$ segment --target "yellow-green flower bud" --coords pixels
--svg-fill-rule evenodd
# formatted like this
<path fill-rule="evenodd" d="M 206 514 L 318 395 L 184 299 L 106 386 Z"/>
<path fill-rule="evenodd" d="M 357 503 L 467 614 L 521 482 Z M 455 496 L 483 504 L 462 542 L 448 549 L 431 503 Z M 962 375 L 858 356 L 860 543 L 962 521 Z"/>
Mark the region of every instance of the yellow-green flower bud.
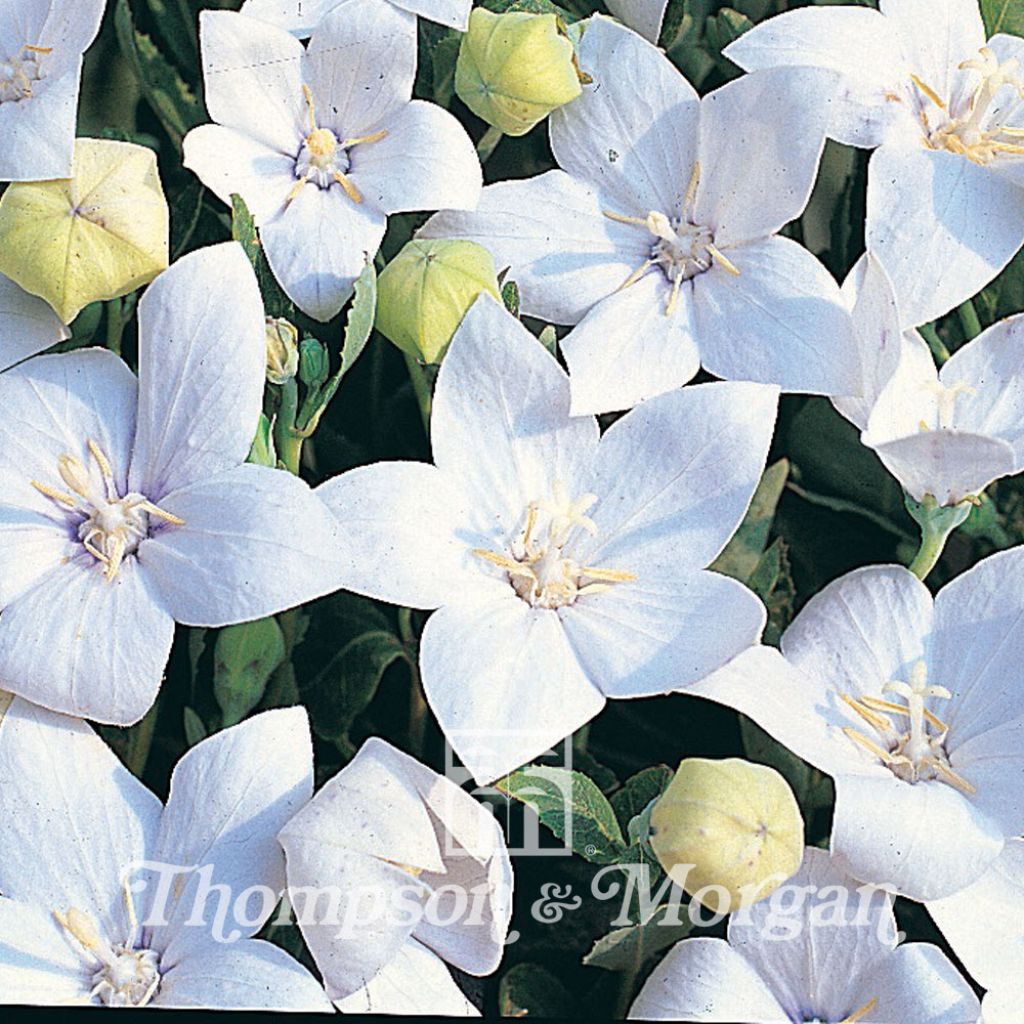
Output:
<path fill-rule="evenodd" d="M 797 801 L 784 778 L 776 770 L 740 759 L 712 760 L 693 758 L 682 761 L 673 780 L 652 809 L 650 845 L 663 868 L 679 886 L 714 912 L 725 912 L 762 900 L 799 869 L 804 853 L 804 824 Z"/>
<path fill-rule="evenodd" d="M 0 271 L 27 291 L 48 301 L 63 322 L 69 324 L 83 307 L 92 301 L 112 299 L 140 288 L 167 267 L 169 255 L 169 210 L 160 184 L 155 154 L 146 147 L 112 140 L 77 139 L 72 179 L 12 183 L 0 199 Z"/>
<path fill-rule="evenodd" d="M 576 69 L 574 47 L 555 14 L 518 12 L 494 13 L 478 6 L 471 14 L 468 31 L 462 38 L 456 67 L 455 90 L 464 103 L 483 120 L 511 137 L 523 135 L 554 110 L 581 95 L 580 76 Z"/>
<path fill-rule="evenodd" d="M 266 322 L 266 379 L 273 384 L 282 385 L 296 376 L 299 366 L 298 332 L 295 326 L 285 319 L 267 317 Z"/>
<path fill-rule="evenodd" d="M 480 294 L 486 291 L 498 300 L 499 293 L 494 262 L 489 252 L 477 243 L 461 240 L 414 239 L 405 246 L 380 274 L 378 282 L 376 327 L 400 349 L 429 363 L 439 363 L 451 339 L 466 313 Z"/>

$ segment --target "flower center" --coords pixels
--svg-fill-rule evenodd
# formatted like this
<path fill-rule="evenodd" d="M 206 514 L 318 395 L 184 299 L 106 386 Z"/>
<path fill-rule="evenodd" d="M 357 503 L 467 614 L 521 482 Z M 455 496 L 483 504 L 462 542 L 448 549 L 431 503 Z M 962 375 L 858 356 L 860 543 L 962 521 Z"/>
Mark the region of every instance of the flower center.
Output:
<path fill-rule="evenodd" d="M 533 607 L 555 609 L 574 603 L 578 597 L 608 591 L 614 584 L 634 580 L 634 575 L 624 571 L 581 566 L 567 550 L 581 531 L 593 537 L 597 532 L 596 524 L 586 514 L 598 499 L 588 492 L 573 501 L 560 481 L 556 481 L 552 488 L 552 500 L 531 502 L 526 509 L 524 526 L 508 546 L 507 553 L 474 548 L 474 554 L 503 570 L 517 595 Z"/>
<path fill-rule="evenodd" d="M 878 1003 L 878 999 L 876 996 L 866 1004 L 836 1023 L 839 1024 L 856 1024 L 875 1009 Z M 804 1016 L 799 1024 L 828 1024 L 832 1020 L 832 1016 L 826 1016 L 814 1015 L 812 1016 Z"/>
<path fill-rule="evenodd" d="M 51 49 L 25 44 L 16 55 L 0 61 L 0 103 L 15 102 L 32 97 L 34 85 L 43 79 L 43 72 L 40 63 L 42 57 L 51 53 Z"/>
<path fill-rule="evenodd" d="M 93 440 L 87 439 L 87 447 L 100 472 L 103 482 L 102 489 L 96 487 L 86 466 L 74 456 L 62 455 L 58 460 L 58 472 L 71 494 L 33 480 L 31 485 L 60 506 L 74 523 L 78 537 L 84 548 L 103 568 L 106 579 L 110 581 L 116 577 L 125 557 L 134 554 L 140 544 L 150 533 L 150 516 L 176 526 L 185 525 L 183 520 L 161 509 L 142 495 L 134 492 L 120 497 L 110 462 Z"/>
<path fill-rule="evenodd" d="M 924 661 L 919 661 L 913 666 L 910 682 L 892 681 L 884 686 L 882 692 L 893 693 L 907 701 L 905 705 L 868 696 L 855 700 L 847 694 L 841 695 L 844 702 L 875 730 L 879 740 L 874 740 L 851 728 L 843 730 L 849 738 L 875 756 L 899 778 L 912 784 L 922 781 L 940 780 L 969 795 L 976 793 L 975 787 L 955 772 L 950 765 L 945 749 L 948 726 L 935 716 L 924 704 L 928 698 L 949 700 L 952 696 L 947 688 L 927 683 L 927 667 Z M 906 720 L 908 728 L 905 732 L 896 728 L 890 719 L 894 715 Z"/>
<path fill-rule="evenodd" d="M 1013 58 L 1001 63 L 991 49 L 984 47 L 979 51 L 979 57 L 962 62 L 958 69 L 977 71 L 982 78 L 968 101 L 962 116 L 954 116 L 940 96 L 916 75 L 911 76 L 913 83 L 929 102 L 939 109 L 945 117 L 945 122 L 935 129 L 930 123 L 927 110 L 921 110 L 920 116 L 925 135 L 924 142 L 930 149 L 944 149 L 964 156 L 976 164 L 985 165 L 1000 157 L 1024 155 L 1024 129 L 1007 124 L 1020 108 L 1020 101 L 1024 99 L 1024 83 L 1019 76 L 1019 62 Z M 999 110 L 995 100 L 1006 86 L 1016 94 L 1016 101 Z"/>
<path fill-rule="evenodd" d="M 604 215 L 613 221 L 645 228 L 655 240 L 652 244 L 648 258 L 634 270 L 618 289 L 622 290 L 637 282 L 653 267 L 659 268 L 673 287 L 665 311 L 666 316 L 674 314 L 682 283 L 709 270 L 716 263 L 729 273 L 737 277 L 741 271 L 714 245 L 714 235 L 710 228 L 695 221 L 695 200 L 701 172 L 699 162 L 694 165 L 681 216 L 671 217 L 659 211 L 650 211 L 645 218 L 628 216 L 605 210 Z"/>
<path fill-rule="evenodd" d="M 349 152 L 352 147 L 380 141 L 389 133 L 385 129 L 364 137 L 339 139 L 333 130 L 318 126 L 312 94 L 308 86 L 303 85 L 303 92 L 308 111 L 310 130 L 303 140 L 295 165 L 296 182 L 285 202 L 290 203 L 299 195 L 306 184 L 311 183 L 322 189 L 330 189 L 334 184 L 339 184 L 351 201 L 358 204 L 363 202 L 362 194 L 348 176 L 351 165 Z"/>
<path fill-rule="evenodd" d="M 935 419 L 936 425 L 934 429 L 947 430 L 952 427 L 956 401 L 962 395 L 971 396 L 977 393 L 975 388 L 963 381 L 958 381 L 948 386 L 939 381 L 935 381 L 930 387 L 936 396 L 936 412 Z M 923 418 L 918 424 L 920 431 L 929 431 L 933 429 Z"/>
<path fill-rule="evenodd" d="M 99 934 L 96 924 L 85 912 L 73 907 L 65 913 L 54 912 L 54 917 L 77 945 L 81 956 L 90 967 L 95 967 L 92 979 L 93 986 L 85 1000 L 91 1003 L 98 1000 L 101 1005 L 117 1007 L 144 1007 L 150 1003 L 158 991 L 161 980 L 159 954 L 152 950 L 135 948 L 136 935 L 138 928 L 131 892 L 125 882 L 124 891 L 130 925 L 130 933 L 124 944 L 112 944 Z"/>

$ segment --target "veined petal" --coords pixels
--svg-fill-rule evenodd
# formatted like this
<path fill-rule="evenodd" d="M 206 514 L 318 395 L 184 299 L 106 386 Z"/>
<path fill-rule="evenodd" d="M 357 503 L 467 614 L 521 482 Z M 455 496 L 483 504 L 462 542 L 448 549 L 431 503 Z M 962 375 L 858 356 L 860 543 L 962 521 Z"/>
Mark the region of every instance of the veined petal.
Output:
<path fill-rule="evenodd" d="M 681 212 L 697 151 L 696 136 L 699 102 L 695 90 L 660 50 L 614 20 L 598 15 L 591 18 L 577 53 L 581 69 L 594 79 L 579 98 L 555 111 L 549 120 L 551 144 L 558 165 L 574 177 L 594 187 L 600 196 L 617 214 L 644 217 L 653 209 L 671 217 Z"/>
<path fill-rule="evenodd" d="M 917 141 L 904 145 L 884 144 L 872 156 L 869 167 L 866 231 L 868 249 L 874 253 L 891 278 L 905 326 L 914 326 L 936 319 L 983 289 L 1000 273 L 1024 242 L 1024 190 L 985 167 L 952 152 L 928 150 Z"/>
<path fill-rule="evenodd" d="M 148 576 L 134 558 L 126 558 L 114 579 L 108 581 L 99 562 L 84 553 L 43 575 L 33 587 L 6 607 L 0 620 L 0 673 L 6 689 L 54 711 L 115 725 L 130 725 L 140 720 L 156 700 L 173 639 L 174 622 Z"/>
<path fill-rule="evenodd" d="M 69 330 L 63 325 L 50 306 L 42 300 L 29 294 L 8 278 L 0 274 L 0 370 L 4 370 L 29 357 L 38 354 L 70 336 Z"/>
<path fill-rule="evenodd" d="M 698 155 L 701 171 L 696 194 L 695 221 L 712 229 L 716 246 L 722 248 L 766 238 L 803 213 L 816 178 L 830 116 L 831 102 L 838 80 L 834 73 L 820 68 L 779 67 L 738 77 L 701 99 Z"/>
<path fill-rule="evenodd" d="M 140 385 L 138 427 L 129 479 L 130 488 L 158 504 L 167 494 L 238 466 L 248 456 L 261 408 L 266 362 L 265 325 L 262 302 L 255 274 L 239 243 L 204 248 L 181 259 L 152 284 L 140 303 Z"/>
<path fill-rule="evenodd" d="M 209 940 L 201 946 L 189 947 L 187 955 L 175 959 L 163 975 L 153 1005 L 162 1008 L 196 1009 L 297 1011 L 307 1013 L 332 1013 L 332 1006 L 323 988 L 313 975 L 284 950 L 268 942 L 251 939 L 232 944 L 223 944 Z"/>
<path fill-rule="evenodd" d="M 336 524 L 328 509 L 300 479 L 285 471 L 248 464 L 166 495 L 160 507 L 183 520 L 185 525 L 168 527 L 150 536 L 139 548 L 138 558 L 154 588 L 176 620 L 190 625 L 219 626 L 261 618 L 327 594 L 338 588 Z"/>
<path fill-rule="evenodd" d="M 531 608 L 509 588 L 508 597 L 481 603 L 444 606 L 428 620 L 421 639 L 420 663 L 425 694 L 446 738 L 479 784 L 486 784 L 537 757 L 595 716 L 604 705 L 604 697 L 586 676 L 568 642 L 556 612 Z"/>
<path fill-rule="evenodd" d="M 832 102 L 829 135 L 849 145 L 873 147 L 881 143 L 886 126 L 896 117 L 906 115 L 904 94 L 905 77 L 901 48 L 881 15 L 877 11 L 849 6 L 823 8 L 813 7 L 789 11 L 759 23 L 727 46 L 722 54 L 749 72 L 778 67 L 814 67 L 836 71 L 842 76 Z M 826 97 L 817 98 L 825 106 Z"/>
<path fill-rule="evenodd" d="M 224 918 L 222 934 L 234 941 L 252 937 L 266 921 L 252 923 L 261 908 L 268 918 L 275 905 L 253 899 L 243 909 L 249 920 L 238 920 L 239 896 L 251 887 L 262 886 L 279 895 L 285 888 L 285 857 L 277 841 L 277 833 L 310 798 L 313 791 L 313 754 L 307 714 L 302 707 L 267 711 L 212 736 L 191 748 L 176 765 L 152 860 L 159 863 L 197 869 L 177 876 L 165 907 L 148 898 L 144 945 L 169 955 L 172 960 L 188 961 L 211 942 L 211 931 L 217 912 L 216 901 L 207 900 L 204 908 L 199 899 L 201 870 L 212 869 L 206 883 L 229 886 L 231 905 Z M 198 927 L 185 923 L 197 916 L 210 927 Z"/>
<path fill-rule="evenodd" d="M 385 119 L 387 135 L 379 141 L 352 147 L 350 179 L 366 200 L 388 215 L 400 212 L 440 209 L 474 209 L 479 199 L 482 185 L 481 165 L 471 140 L 462 126 L 452 114 L 435 104 L 414 100 L 404 104 Z"/>
<path fill-rule="evenodd" d="M 589 565 L 618 565 L 628 570 L 631 555 L 674 534 L 678 540 L 677 563 L 688 569 L 703 569 L 718 555 L 742 520 L 763 470 L 775 423 L 778 393 L 774 388 L 754 384 L 715 383 L 684 388 L 642 403 L 604 432 L 599 445 L 592 488 L 599 498 L 590 515 L 599 530 L 589 549 L 579 552 Z"/>
<path fill-rule="evenodd" d="M 480 1012 L 467 998 L 459 988 L 442 960 L 415 939 L 410 939 L 400 949 L 396 956 L 359 990 L 347 997 L 336 1001 L 335 1006 L 344 1014 L 378 1014 L 416 1016 L 424 1015 L 454 1017 L 480 1016 Z"/>
<path fill-rule="evenodd" d="M 352 295 L 355 281 L 368 262 L 373 260 L 385 231 L 386 217 L 369 202 L 354 203 L 338 184 L 322 190 L 315 183 L 307 183 L 279 216 L 262 225 L 261 237 L 270 267 L 285 292 L 300 309 L 315 319 L 326 322 L 334 317 Z"/>
<path fill-rule="evenodd" d="M 308 114 L 302 89 L 306 72 L 304 47 L 285 31 L 260 20 L 229 11 L 202 11 L 199 22 L 206 106 L 212 120 L 223 126 L 236 129 L 281 153 L 296 155 L 303 139 L 308 133 Z"/>
<path fill-rule="evenodd" d="M 247 16 L 257 18 L 290 32 L 298 38 L 308 38 L 326 14 L 344 0 L 303 0 L 300 6 L 295 0 L 245 0 L 241 8 L 241 13 Z"/>
<path fill-rule="evenodd" d="M 778 384 L 784 391 L 831 395 L 852 394 L 860 387 L 859 353 L 850 316 L 837 285 L 825 267 L 813 255 L 793 240 L 777 236 L 731 248 L 727 255 L 739 270 L 738 277 L 717 265 L 694 279 L 694 301 L 699 345 L 704 366 L 718 377 Z"/>
<path fill-rule="evenodd" d="M 877 965 L 870 976 L 862 979 L 857 996 L 852 1005 L 864 1005 L 872 998 L 878 998 L 878 1003 L 868 1020 L 891 1021 L 926 1021 L 930 1024 L 976 1024 L 980 1011 L 979 1001 L 967 982 L 942 950 L 928 943 L 916 942 L 902 945 Z"/>
<path fill-rule="evenodd" d="M 3 857 L 0 861 L 0 887 L 7 897 L 32 905 L 48 915 L 75 907 L 89 915 L 113 942 L 128 938 L 129 924 L 123 884 L 152 849 L 162 808 L 158 799 L 126 770 L 108 746 L 83 722 L 55 714 L 16 698 L 0 724 L 0 818 L 3 822 Z M 74 946 L 53 944 L 49 954 L 64 964 L 63 950 Z"/>
<path fill-rule="evenodd" d="M 668 0 L 610 0 L 606 5 L 610 13 L 654 45 L 658 44 L 662 25 L 668 4 Z"/>
<path fill-rule="evenodd" d="M 417 235 L 426 238 L 453 238 L 474 240 L 492 252 L 498 270 L 509 267 L 509 278 L 519 285 L 522 312 L 560 324 L 576 324 L 594 305 L 614 292 L 650 255 L 651 238 L 646 228 L 622 224 L 606 216 L 599 198 L 591 188 L 558 169 L 531 178 L 500 182 L 484 187 L 475 211 L 443 211 L 432 217 Z"/>
<path fill-rule="evenodd" d="M 693 282 L 682 283 L 672 315 L 666 312 L 672 299 L 672 287 L 656 267 L 639 280 L 599 301 L 560 344 L 570 372 L 573 415 L 591 415 L 631 407 L 643 400 L 676 389 L 690 381 L 700 369 L 700 356 L 694 337 Z"/>
<path fill-rule="evenodd" d="M 1014 978 L 1009 984 L 987 992 L 982 1001 L 982 1019 L 981 1024 L 1016 1024 L 1020 1007 L 1024 999 L 1024 982 Z"/>
<path fill-rule="evenodd" d="M 78 53 L 84 53 L 90 46 L 98 33 L 105 8 L 104 0 L 49 0 L 47 16 L 39 37 L 27 41 L 43 46 L 61 46 Z"/>
<path fill-rule="evenodd" d="M 788 1019 L 786 1012 L 776 999 L 768 983 L 744 957 L 723 940 L 702 937 L 683 940 L 673 947 L 647 980 L 629 1011 L 629 1019 L 707 1022 L 711 1024 L 732 1024 L 739 1020 L 752 1024 L 775 1024 Z"/>

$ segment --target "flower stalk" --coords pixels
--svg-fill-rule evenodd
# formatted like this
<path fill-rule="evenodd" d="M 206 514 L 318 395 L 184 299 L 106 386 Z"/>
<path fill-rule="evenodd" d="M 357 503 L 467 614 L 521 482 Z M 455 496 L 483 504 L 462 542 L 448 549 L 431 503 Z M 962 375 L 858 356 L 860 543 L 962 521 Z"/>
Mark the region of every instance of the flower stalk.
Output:
<path fill-rule="evenodd" d="M 970 512 L 973 503 L 966 499 L 952 506 L 939 506 L 932 495 L 926 495 L 922 502 L 917 502 L 908 495 L 905 502 L 908 511 L 921 528 L 921 540 L 919 550 L 909 566 L 910 571 L 922 581 L 926 579 L 941 557 L 949 537 L 955 529 L 965 521 Z"/>

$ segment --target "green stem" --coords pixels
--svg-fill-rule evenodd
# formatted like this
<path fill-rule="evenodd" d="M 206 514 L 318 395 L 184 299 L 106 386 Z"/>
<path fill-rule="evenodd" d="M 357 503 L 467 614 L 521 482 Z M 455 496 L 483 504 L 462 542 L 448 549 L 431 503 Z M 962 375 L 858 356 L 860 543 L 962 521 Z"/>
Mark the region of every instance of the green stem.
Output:
<path fill-rule="evenodd" d="M 486 163 L 503 137 L 502 131 L 494 126 L 490 126 L 486 131 L 477 144 L 477 151 L 481 164 Z"/>
<path fill-rule="evenodd" d="M 906 500 L 907 509 L 921 528 L 921 539 L 918 552 L 909 567 L 910 571 L 924 582 L 939 560 L 950 535 L 969 515 L 972 505 L 967 500 L 952 506 L 939 506 L 932 495 L 927 495 L 920 504 L 908 496 Z"/>
<path fill-rule="evenodd" d="M 957 313 L 964 332 L 966 341 L 970 341 L 979 335 L 982 331 L 982 327 L 975 307 L 972 300 L 969 299 L 957 308 Z"/>
<path fill-rule="evenodd" d="M 298 384 L 294 378 L 282 385 L 281 396 L 281 403 L 275 427 L 275 441 L 279 459 L 291 474 L 300 475 L 303 436 L 295 429 L 295 422 L 298 409 Z"/>
<path fill-rule="evenodd" d="M 950 357 L 949 350 L 941 340 L 933 323 L 929 323 L 919 328 L 919 332 L 928 344 L 931 351 L 939 366 L 942 366 Z"/>
<path fill-rule="evenodd" d="M 432 393 L 422 366 L 414 357 L 407 353 L 403 353 L 410 378 L 420 411 L 425 431 L 429 440 L 430 434 L 430 426 L 432 403 Z"/>
<path fill-rule="evenodd" d="M 401 641 L 409 650 L 408 662 L 411 676 L 409 712 L 409 742 L 414 753 L 421 756 L 424 748 L 428 708 L 424 695 L 415 650 L 418 642 L 412 622 L 412 611 L 408 608 L 400 608 L 398 614 L 398 627 Z"/>
<path fill-rule="evenodd" d="M 106 345 L 109 350 L 118 356 L 122 355 L 122 338 L 125 322 L 122 312 L 122 298 L 115 298 L 105 303 L 106 315 Z"/>

